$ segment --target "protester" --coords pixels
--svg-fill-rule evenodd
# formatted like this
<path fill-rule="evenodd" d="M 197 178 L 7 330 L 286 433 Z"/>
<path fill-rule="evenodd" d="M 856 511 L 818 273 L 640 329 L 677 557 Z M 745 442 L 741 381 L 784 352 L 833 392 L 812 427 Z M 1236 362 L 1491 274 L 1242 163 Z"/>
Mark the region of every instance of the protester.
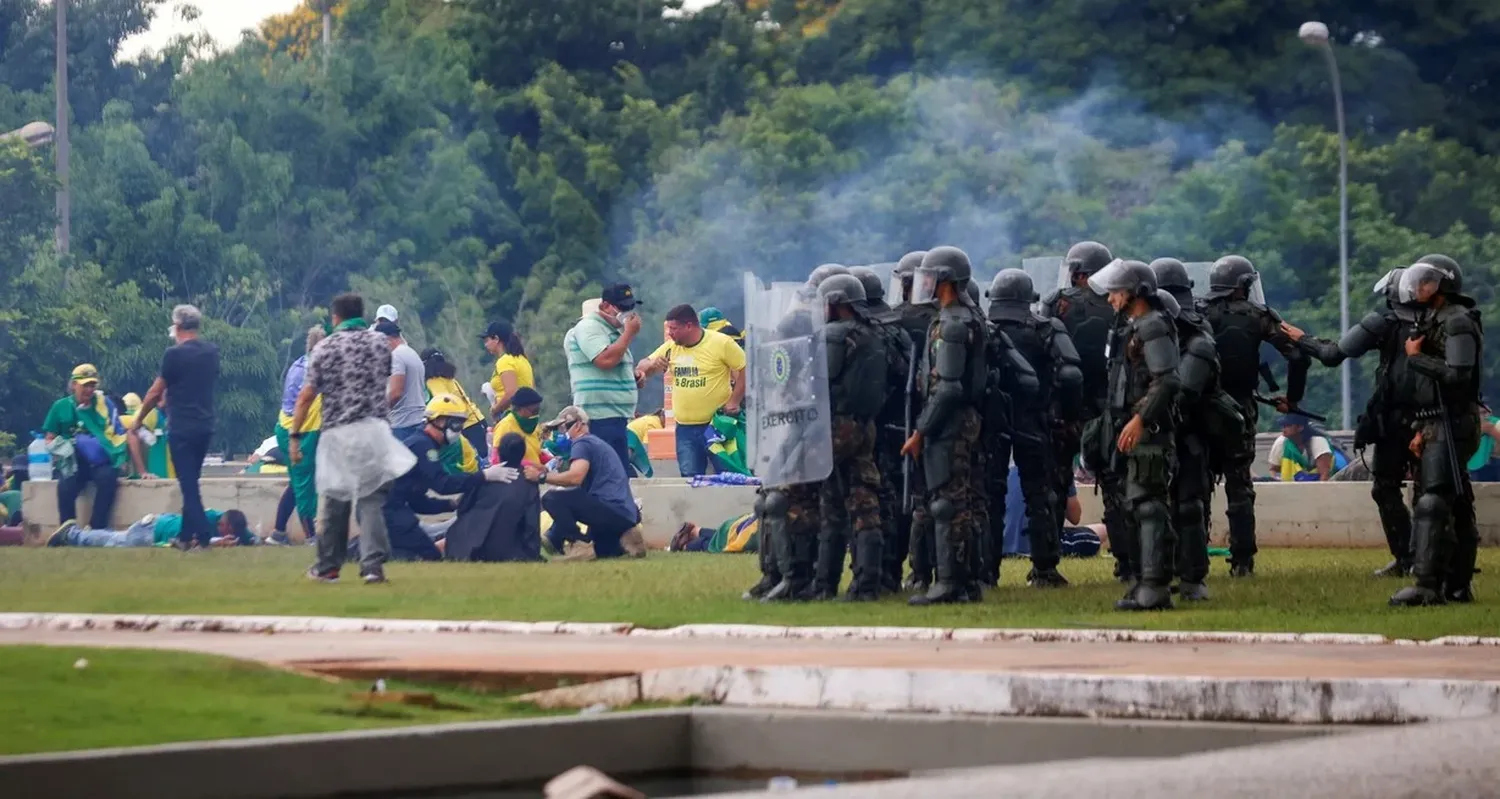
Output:
<path fill-rule="evenodd" d="M 568 465 L 565 471 L 549 472 L 541 464 L 525 464 L 525 476 L 534 483 L 572 490 L 552 490 L 542 495 L 542 506 L 554 522 L 544 539 L 554 553 L 561 553 L 566 542 L 583 539 L 579 524 L 585 525 L 596 556 L 600 558 L 618 557 L 626 554 L 621 542 L 622 536 L 636 529 L 641 518 L 632 494 L 624 464 L 611 455 L 612 448 L 591 431 L 590 416 L 578 406 L 569 406 L 544 427 L 566 441 Z"/>
<path fill-rule="evenodd" d="M 50 408 L 42 428 L 52 457 L 57 495 L 59 519 L 65 522 L 77 520 L 76 501 L 88 485 L 96 488 L 88 526 L 98 529 L 108 528 L 111 522 L 120 469 L 127 457 L 125 432 L 116 407 L 98 388 L 100 381 L 97 369 L 92 364 L 80 364 L 71 372 L 68 396 L 59 399 Z"/>
<path fill-rule="evenodd" d="M 124 395 L 120 401 L 124 409 L 120 419 L 127 432 L 127 445 L 135 476 L 144 479 L 175 479 L 176 475 L 171 461 L 163 414 L 160 407 L 142 415 L 140 411 L 142 404 L 142 397 L 132 392 Z M 136 419 L 141 419 L 141 427 L 138 431 L 133 429 Z"/>
<path fill-rule="evenodd" d="M 62 525 L 47 541 L 48 547 L 137 547 L 170 546 L 180 540 L 183 518 L 180 514 L 149 515 L 122 531 L 83 528 L 71 523 Z M 239 510 L 205 510 L 205 515 L 216 535 L 210 538 L 212 546 L 254 546 L 261 542 L 249 529 L 247 517 Z"/>
<path fill-rule="evenodd" d="M 651 464 L 647 447 L 650 432 L 665 428 L 665 408 L 659 408 L 650 414 L 640 414 L 627 425 L 628 444 L 631 457 L 631 465 L 636 475 L 647 478 L 654 477 L 654 470 Z"/>
<path fill-rule="evenodd" d="M 1500 457 L 1497 457 L 1495 443 L 1500 440 L 1500 427 L 1496 427 L 1500 421 L 1487 406 L 1480 406 L 1480 421 L 1481 435 L 1476 452 L 1470 459 L 1466 468 L 1470 473 L 1472 482 L 1500 482 Z"/>
<path fill-rule="evenodd" d="M 390 350 L 391 365 L 387 393 L 387 399 L 390 408 L 388 419 L 393 433 L 398 440 L 404 440 L 422 429 L 424 405 L 425 370 L 417 353 L 405 343 L 399 327 L 394 322 L 382 321 L 375 326 L 375 331 L 385 336 Z"/>
<path fill-rule="evenodd" d="M 1308 418 L 1294 412 L 1278 417 L 1277 424 L 1283 432 L 1276 438 L 1268 455 L 1268 466 L 1272 478 L 1283 481 L 1325 481 L 1348 464 L 1347 457 L 1335 447 L 1325 433 Z"/>
<path fill-rule="evenodd" d="M 535 380 L 532 366 L 525 354 L 523 343 L 510 324 L 506 322 L 491 322 L 481 337 L 487 352 L 496 357 L 494 372 L 489 383 L 489 392 L 492 396 L 491 414 L 497 419 L 511 407 L 515 393 L 523 388 L 535 388 Z"/>
<path fill-rule="evenodd" d="M 467 408 L 463 402 L 452 394 L 442 394 L 433 398 L 424 409 L 424 426 L 402 442 L 414 457 L 415 465 L 394 482 L 383 510 L 386 528 L 390 539 L 391 557 L 396 560 L 441 560 L 442 554 L 432 539 L 423 529 L 418 515 L 442 514 L 457 510 L 458 500 L 432 498 L 429 493 L 445 496 L 461 495 L 487 482 L 513 482 L 521 474 L 517 468 L 498 465 L 484 470 L 482 474 L 453 475 L 445 471 L 441 464 L 440 450 L 444 445 L 462 443 L 462 428 L 467 420 Z"/>
<path fill-rule="evenodd" d="M 149 413 L 169 394 L 171 403 L 168 432 L 168 445 L 182 495 L 184 523 L 179 547 L 208 546 L 212 533 L 204 511 L 199 482 L 215 423 L 215 388 L 220 372 L 219 347 L 201 339 L 202 313 L 193 305 L 180 305 L 173 309 L 169 336 L 175 343 L 163 356 L 159 375 L 144 398 L 131 429 L 138 437 Z"/>
<path fill-rule="evenodd" d="M 461 561 L 504 562 L 540 561 L 540 525 L 541 503 L 539 487 L 534 483 L 523 479 L 505 483 L 483 485 L 465 494 L 459 505 L 457 518 L 448 530 L 444 552 L 446 560 Z M 527 461 L 528 442 L 522 435 L 512 432 L 501 437 L 495 446 L 499 465 L 519 471 Z"/>
<path fill-rule="evenodd" d="M 700 326 L 707 330 L 714 331 L 725 335 L 743 347 L 744 332 L 730 323 L 718 307 L 708 306 L 698 313 Z"/>
<path fill-rule="evenodd" d="M 1021 555 L 1029 556 L 1032 550 L 1026 513 L 1026 504 L 1021 489 L 1019 469 L 1012 463 L 1009 468 L 1004 519 L 1002 555 L 1008 557 Z M 1097 553 L 1102 543 L 1100 536 L 1088 526 L 1080 526 L 1082 510 L 1075 483 L 1068 486 L 1065 517 L 1060 536 L 1062 555 L 1091 556 Z"/>
<path fill-rule="evenodd" d="M 302 431 L 314 399 L 322 395 L 322 425 L 317 449 L 316 486 L 322 502 L 317 523 L 317 563 L 307 571 L 310 578 L 322 582 L 336 582 L 347 551 L 351 516 L 357 505 L 362 531 L 361 574 L 365 583 L 386 583 L 383 565 L 390 553 L 383 509 L 392 481 L 411 469 L 416 459 L 392 434 L 387 422 L 389 380 L 394 359 L 387 338 L 366 328 L 363 298 L 353 293 L 336 296 L 330 306 L 334 332 L 311 352 L 290 430 Z M 300 447 L 301 432 L 290 433 L 289 456 L 294 465 L 304 457 Z"/>
<path fill-rule="evenodd" d="M 316 483 L 316 455 L 322 412 L 322 401 L 319 395 L 313 399 L 299 433 L 299 445 L 304 457 L 301 461 L 288 464 L 289 480 L 285 495 L 277 513 L 274 531 L 267 541 L 278 544 L 291 543 L 286 533 L 291 513 L 282 511 L 287 506 L 294 508 L 307 542 L 315 541 L 318 498 Z M 294 361 L 284 377 L 282 400 L 276 432 L 277 445 L 285 453 L 289 453 L 294 412 L 306 377 L 307 365 L 312 352 L 328 335 L 323 327 L 314 325 L 306 333 L 304 354 Z"/>
<path fill-rule="evenodd" d="M 589 416 L 594 434 L 605 442 L 616 454 L 625 473 L 630 473 L 630 459 L 626 426 L 635 413 L 637 398 L 637 381 L 630 347 L 642 325 L 637 311 L 638 302 L 631 287 L 625 284 L 613 284 L 602 292 L 597 311 L 580 319 L 565 335 L 564 343 L 574 404 Z"/>
<path fill-rule="evenodd" d="M 504 436 L 511 434 L 520 435 L 524 441 L 526 459 L 538 464 L 545 463 L 541 445 L 541 434 L 538 428 L 540 411 L 543 398 L 534 388 L 524 387 L 516 392 L 512 400 L 511 408 L 498 419 L 494 432 L 494 442 L 497 449 Z"/>
<path fill-rule="evenodd" d="M 698 313 L 686 304 L 671 308 L 666 316 L 667 340 L 636 368 L 637 382 L 653 374 L 669 370 L 676 428 L 676 452 L 681 477 L 696 477 L 708 473 L 711 465 L 717 473 L 727 469 L 709 455 L 709 437 L 714 416 L 721 410 L 729 416 L 738 416 L 745 392 L 745 352 L 725 334 L 701 328 Z"/>
<path fill-rule="evenodd" d="M 393 323 L 399 323 L 399 315 L 397 310 L 393 305 L 387 304 L 383 304 L 376 310 L 375 320 L 377 324 L 383 321 L 387 321 Z"/>
<path fill-rule="evenodd" d="M 668 552 L 703 552 L 713 554 L 757 553 L 759 546 L 759 517 L 752 513 L 730 518 L 716 527 L 707 527 L 688 522 L 681 526 L 668 546 Z"/>
<path fill-rule="evenodd" d="M 440 349 L 428 348 L 420 355 L 424 366 L 426 397 L 429 401 L 438 395 L 447 394 L 455 396 L 468 407 L 468 415 L 463 435 L 477 454 L 481 466 L 487 465 L 489 448 L 486 438 L 485 415 L 477 403 L 470 398 L 456 376 L 456 367 Z"/>

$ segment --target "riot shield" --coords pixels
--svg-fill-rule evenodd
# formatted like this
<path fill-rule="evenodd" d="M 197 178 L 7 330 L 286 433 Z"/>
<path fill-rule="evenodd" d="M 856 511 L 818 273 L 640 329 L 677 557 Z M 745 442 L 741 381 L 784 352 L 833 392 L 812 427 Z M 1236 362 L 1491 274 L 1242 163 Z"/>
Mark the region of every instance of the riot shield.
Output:
<path fill-rule="evenodd" d="M 832 428 L 826 346 L 822 333 L 824 318 L 820 305 L 806 301 L 803 284 L 776 283 L 768 287 L 751 274 L 744 275 L 745 312 L 747 449 L 751 470 L 767 487 L 819 482 L 833 473 Z"/>
<path fill-rule="evenodd" d="M 1185 262 L 1185 266 L 1188 274 L 1193 283 L 1192 292 L 1195 297 L 1202 298 L 1208 295 L 1211 285 L 1211 274 L 1214 262 Z M 1248 293 L 1248 300 L 1263 307 L 1267 307 L 1262 282 L 1263 276 L 1257 276 Z"/>
<path fill-rule="evenodd" d="M 1057 290 L 1064 288 L 1069 285 L 1069 277 L 1063 256 L 1043 256 L 1022 259 L 1021 267 L 1032 279 L 1034 291 L 1037 295 L 1037 299 L 1032 305 L 1033 313 L 1043 313 L 1041 301 Z"/>

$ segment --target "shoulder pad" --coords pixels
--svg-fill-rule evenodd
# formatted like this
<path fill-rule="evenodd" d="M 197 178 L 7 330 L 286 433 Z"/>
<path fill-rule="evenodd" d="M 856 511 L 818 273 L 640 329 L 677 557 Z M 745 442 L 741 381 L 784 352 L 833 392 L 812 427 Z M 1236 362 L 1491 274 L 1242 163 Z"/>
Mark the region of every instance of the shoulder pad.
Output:
<path fill-rule="evenodd" d="M 954 316 L 944 316 L 940 321 L 940 336 L 943 341 L 951 343 L 968 343 L 970 338 L 970 328 L 962 318 Z"/>
<path fill-rule="evenodd" d="M 1472 335 L 1477 333 L 1477 325 L 1473 314 L 1468 308 L 1461 306 L 1449 306 L 1454 311 L 1446 311 L 1442 320 L 1444 332 L 1450 335 Z"/>
<path fill-rule="evenodd" d="M 1067 334 L 1067 327 L 1061 320 L 1054 317 L 1055 318 L 1045 318 L 1040 321 L 1049 323 L 1054 334 L 1058 333 Z"/>
<path fill-rule="evenodd" d="M 1044 296 L 1042 301 L 1044 305 L 1049 307 L 1052 306 L 1061 295 L 1061 290 L 1057 289 L 1054 289 Z"/>
<path fill-rule="evenodd" d="M 1196 332 L 1188 337 L 1186 349 L 1188 353 L 1201 358 L 1208 359 L 1217 358 L 1217 349 L 1214 343 L 1208 336 Z"/>
<path fill-rule="evenodd" d="M 1162 312 L 1153 311 L 1137 319 L 1133 324 L 1135 332 L 1143 341 L 1150 341 L 1165 336 L 1170 336 L 1173 327 Z"/>

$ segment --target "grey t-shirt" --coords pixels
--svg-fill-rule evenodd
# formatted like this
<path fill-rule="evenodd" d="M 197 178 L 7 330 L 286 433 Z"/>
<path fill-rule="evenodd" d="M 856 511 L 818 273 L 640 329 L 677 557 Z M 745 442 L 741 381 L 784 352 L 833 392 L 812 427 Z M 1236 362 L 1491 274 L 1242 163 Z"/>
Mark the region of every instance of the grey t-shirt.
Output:
<path fill-rule="evenodd" d="M 402 428 L 423 425 L 425 413 L 424 391 L 425 383 L 425 369 L 417 353 L 409 346 L 403 343 L 391 352 L 391 376 L 405 375 L 404 393 L 391 408 L 388 419 L 392 428 Z"/>

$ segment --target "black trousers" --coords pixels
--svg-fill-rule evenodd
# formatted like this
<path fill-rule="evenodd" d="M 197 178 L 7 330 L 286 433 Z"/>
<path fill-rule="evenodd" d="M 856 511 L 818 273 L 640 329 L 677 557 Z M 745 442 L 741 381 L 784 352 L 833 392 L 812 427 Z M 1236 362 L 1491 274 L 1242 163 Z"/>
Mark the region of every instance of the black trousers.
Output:
<path fill-rule="evenodd" d="M 212 431 L 191 431 L 181 432 L 171 429 L 168 436 L 169 449 L 177 476 L 183 500 L 182 527 L 179 539 L 185 543 L 197 542 L 202 546 L 209 546 L 213 531 L 208 523 L 199 485 L 201 477 L 203 461 L 206 456 Z"/>
<path fill-rule="evenodd" d="M 76 500 L 91 483 L 96 490 L 88 527 L 97 530 L 112 530 L 112 515 L 118 482 L 118 471 L 110 464 L 94 466 L 80 463 L 76 473 L 57 482 L 57 496 L 60 521 L 77 520 Z"/>

